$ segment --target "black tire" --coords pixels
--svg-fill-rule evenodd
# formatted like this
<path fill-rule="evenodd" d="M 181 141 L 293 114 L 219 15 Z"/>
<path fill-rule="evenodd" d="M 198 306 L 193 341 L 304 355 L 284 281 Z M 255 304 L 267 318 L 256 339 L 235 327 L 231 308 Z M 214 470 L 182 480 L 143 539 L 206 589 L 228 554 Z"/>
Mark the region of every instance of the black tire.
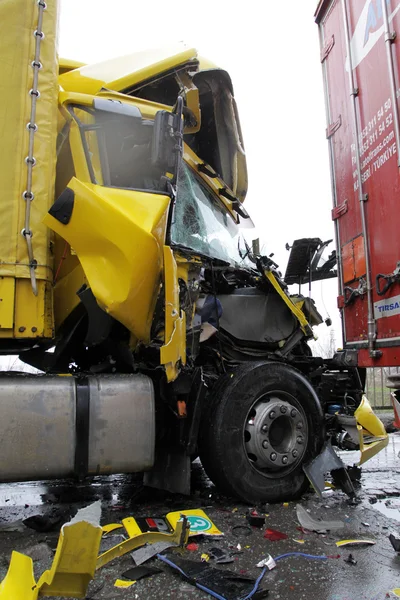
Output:
<path fill-rule="evenodd" d="M 320 452 L 324 438 L 324 417 L 318 397 L 307 379 L 297 370 L 283 363 L 271 362 L 248 363 L 221 377 L 214 387 L 205 410 L 199 437 L 199 455 L 206 473 L 221 492 L 229 496 L 234 496 L 247 503 L 288 501 L 298 498 L 308 488 L 308 481 L 302 469 L 302 464 Z M 275 401 L 277 397 L 284 398 L 284 404 L 294 405 L 305 422 L 303 426 L 307 429 L 301 459 L 286 469 L 283 465 L 276 469 L 257 469 L 248 455 L 245 442 L 245 429 L 249 420 L 249 413 L 261 397 L 263 408 L 270 397 Z"/>

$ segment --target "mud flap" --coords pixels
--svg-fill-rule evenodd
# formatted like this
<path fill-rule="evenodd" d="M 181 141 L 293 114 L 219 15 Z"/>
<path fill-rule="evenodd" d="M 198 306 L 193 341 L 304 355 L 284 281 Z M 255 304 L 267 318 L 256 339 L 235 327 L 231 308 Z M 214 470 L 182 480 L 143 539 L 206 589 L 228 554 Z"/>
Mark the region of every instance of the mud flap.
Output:
<path fill-rule="evenodd" d="M 346 467 L 343 462 L 333 449 L 330 440 L 325 444 L 321 453 L 307 464 L 303 465 L 303 469 L 306 475 L 319 497 L 322 498 L 322 493 L 325 488 L 325 474 L 331 472 L 336 481 L 343 491 L 351 497 L 355 497 L 355 491 L 350 478 L 347 472 Z"/>

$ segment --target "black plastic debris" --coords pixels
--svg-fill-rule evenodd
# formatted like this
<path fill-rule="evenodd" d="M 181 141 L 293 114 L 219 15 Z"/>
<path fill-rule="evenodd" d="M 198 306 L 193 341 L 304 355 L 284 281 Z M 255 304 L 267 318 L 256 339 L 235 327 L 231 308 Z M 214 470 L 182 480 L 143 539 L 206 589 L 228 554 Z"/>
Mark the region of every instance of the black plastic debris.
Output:
<path fill-rule="evenodd" d="M 266 569 L 265 567 L 261 574 L 256 580 L 227 570 L 222 570 L 212 567 L 207 563 L 201 562 L 197 562 L 170 555 L 166 556 L 158 555 L 158 558 L 177 571 L 186 581 L 216 598 L 216 593 L 225 600 L 239 600 L 243 598 L 251 598 L 258 600 L 265 598 L 268 593 L 268 590 L 259 590 L 258 588 Z"/>
<path fill-rule="evenodd" d="M 163 572 L 161 569 L 153 567 L 141 566 L 136 566 L 124 572 L 121 576 L 123 578 L 132 581 L 136 581 Z"/>
<path fill-rule="evenodd" d="M 347 564 L 356 565 L 357 563 L 357 562 L 354 558 L 352 554 L 348 554 L 350 555 L 343 561 L 347 563 Z"/>
<path fill-rule="evenodd" d="M 264 526 L 265 522 L 265 516 L 258 513 L 256 509 L 252 509 L 247 512 L 246 517 L 247 520 L 250 526 L 262 528 Z"/>
<path fill-rule="evenodd" d="M 389 534 L 389 539 L 391 543 L 393 548 L 396 552 L 400 552 L 400 538 L 395 537 L 393 534 Z"/>
<path fill-rule="evenodd" d="M 226 564 L 234 562 L 234 559 L 229 552 L 226 551 L 219 548 L 214 547 L 206 551 L 210 557 L 214 559 L 216 563 L 221 564 Z"/>

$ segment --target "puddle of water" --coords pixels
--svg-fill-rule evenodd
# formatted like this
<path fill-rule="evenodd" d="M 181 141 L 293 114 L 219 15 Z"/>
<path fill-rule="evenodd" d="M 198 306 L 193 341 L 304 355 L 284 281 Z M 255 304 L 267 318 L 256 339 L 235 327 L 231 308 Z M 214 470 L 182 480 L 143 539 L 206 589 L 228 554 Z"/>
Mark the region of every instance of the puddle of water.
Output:
<path fill-rule="evenodd" d="M 399 522 L 400 524 L 400 511 L 397 507 L 387 506 L 386 504 L 387 500 L 378 500 L 377 502 L 369 506 L 368 508 L 377 510 L 386 517 L 390 518 Z"/>

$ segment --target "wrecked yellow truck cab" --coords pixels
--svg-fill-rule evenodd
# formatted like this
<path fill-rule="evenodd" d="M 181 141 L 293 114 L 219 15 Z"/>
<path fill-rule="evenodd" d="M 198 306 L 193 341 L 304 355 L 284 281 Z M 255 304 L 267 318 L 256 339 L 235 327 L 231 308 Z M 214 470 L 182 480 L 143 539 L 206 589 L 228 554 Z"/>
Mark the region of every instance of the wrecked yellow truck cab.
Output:
<path fill-rule="evenodd" d="M 320 257 L 327 244 L 316 238 L 294 242 L 285 277 L 271 258 L 260 254 L 244 204 L 247 188 L 246 154 L 230 75 L 199 57 L 195 49 L 184 46 L 136 54 L 94 65 L 55 59 L 56 35 L 39 36 L 38 21 L 46 33 L 56 31 L 57 5 L 39 6 L 36 11 L 26 12 L 26 42 L 17 52 L 21 71 L 29 62 L 33 71 L 21 87 L 15 83 L 15 69 L 9 73 L 3 124 L 12 150 L 1 165 L 3 230 L 0 247 L 2 304 L 0 308 L 0 353 L 15 354 L 41 373 L 22 377 L 17 374 L 0 379 L 2 453 L 0 475 L 2 481 L 144 471 L 146 485 L 189 493 L 191 460 L 198 454 L 208 475 L 223 492 L 247 502 L 288 500 L 299 496 L 308 487 L 307 468 L 320 454 L 327 439 L 339 448 L 360 449 L 370 455 L 388 442 L 378 418 L 365 409 L 363 375 L 354 350 L 338 351 L 333 358 L 313 357 L 308 342 L 314 338 L 313 328 L 324 322 L 311 298 L 289 292 L 290 284 L 336 276 L 335 255 L 320 268 Z M 4 12 L 10 20 L 28 1 L 18 0 Z M 15 51 L 6 34 L 0 42 L 4 57 Z"/>

